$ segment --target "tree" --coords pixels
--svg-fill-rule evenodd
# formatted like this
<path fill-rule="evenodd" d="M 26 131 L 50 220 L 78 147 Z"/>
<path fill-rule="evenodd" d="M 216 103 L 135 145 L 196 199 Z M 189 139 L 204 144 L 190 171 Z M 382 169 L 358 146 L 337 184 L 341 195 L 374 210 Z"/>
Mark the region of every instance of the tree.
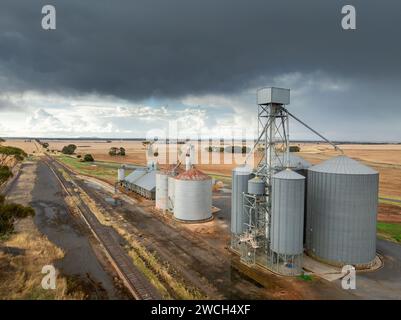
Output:
<path fill-rule="evenodd" d="M 109 150 L 109 155 L 112 156 L 116 156 L 118 151 L 119 150 L 115 147 L 111 147 Z"/>
<path fill-rule="evenodd" d="M 85 154 L 84 157 L 83 161 L 84 160 L 86 162 L 93 162 L 94 160 L 93 156 L 90 154 Z"/>
<path fill-rule="evenodd" d="M 109 150 L 109 155 L 112 156 L 125 156 L 126 154 L 125 148 L 121 147 L 117 148 L 118 147 L 111 147 Z"/>
<path fill-rule="evenodd" d="M 73 144 L 69 144 L 68 146 L 64 146 L 61 152 L 64 154 L 72 155 L 75 151 L 77 147 L 77 146 Z"/>
<path fill-rule="evenodd" d="M 0 138 L 0 143 L 1 143 L 6 141 L 2 138 Z"/>
<path fill-rule="evenodd" d="M 290 146 L 289 149 L 290 152 L 300 152 L 300 147 L 298 146 Z"/>
<path fill-rule="evenodd" d="M 49 147 L 49 143 L 45 142 L 46 143 L 42 143 L 42 147 L 46 149 Z"/>

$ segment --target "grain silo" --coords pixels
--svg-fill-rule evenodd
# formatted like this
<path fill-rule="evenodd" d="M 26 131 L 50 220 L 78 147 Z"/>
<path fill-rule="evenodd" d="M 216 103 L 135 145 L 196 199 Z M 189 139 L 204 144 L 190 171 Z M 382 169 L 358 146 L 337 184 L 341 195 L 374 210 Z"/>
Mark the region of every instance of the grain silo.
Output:
<path fill-rule="evenodd" d="M 171 212 L 175 211 L 174 210 L 174 199 L 175 181 L 175 177 L 173 176 L 169 176 L 168 179 L 168 190 L 167 205 L 167 209 Z"/>
<path fill-rule="evenodd" d="M 178 220 L 186 222 L 198 222 L 207 221 L 212 218 L 212 178 L 193 167 L 174 178 L 174 217 Z"/>
<path fill-rule="evenodd" d="M 376 252 L 376 225 L 378 201 L 378 186 L 379 176 L 376 171 L 360 163 L 345 156 L 339 156 L 321 163 L 308 169 L 307 224 L 307 231 L 306 244 L 308 253 L 316 258 L 332 264 L 339 265 L 351 264 L 357 267 L 369 266 L 375 258 Z"/>
<path fill-rule="evenodd" d="M 233 234 L 233 238 L 236 234 L 237 236 L 244 232 L 244 220 L 245 216 L 243 212 L 243 193 L 247 193 L 248 189 L 248 182 L 252 177 L 252 171 L 250 167 L 246 166 L 241 166 L 232 170 L 232 186 L 231 209 L 231 233 Z M 237 240 L 233 239 L 233 243 Z"/>
<path fill-rule="evenodd" d="M 272 269 L 283 274 L 293 275 L 301 273 L 302 267 L 303 242 L 304 222 L 305 177 L 289 169 L 287 169 L 275 174 L 272 178 L 271 218 L 271 223 L 270 248 L 272 252 L 272 256 L 270 261 Z"/>
<path fill-rule="evenodd" d="M 252 195 L 265 195 L 266 193 L 266 189 L 265 191 L 266 185 L 266 183 L 259 177 L 254 177 L 254 178 L 248 181 L 248 193 Z"/>
<path fill-rule="evenodd" d="M 305 175 L 306 170 L 310 167 L 311 167 L 311 163 L 301 157 L 297 155 L 292 152 L 289 152 L 288 155 L 288 167 L 294 171 L 303 175 Z M 286 168 L 287 168 L 287 163 L 286 154 L 284 153 L 280 153 L 276 156 L 278 157 L 273 158 L 273 166 L 276 170 L 280 171 Z"/>
<path fill-rule="evenodd" d="M 120 182 L 124 181 L 125 177 L 125 166 L 123 165 L 119 168 L 118 169 L 118 177 L 117 175 L 118 182 Z"/>
<path fill-rule="evenodd" d="M 168 194 L 168 174 L 165 172 L 160 171 L 156 173 L 156 193 L 155 198 L 156 196 L 155 202 L 156 209 L 167 210 Z"/>

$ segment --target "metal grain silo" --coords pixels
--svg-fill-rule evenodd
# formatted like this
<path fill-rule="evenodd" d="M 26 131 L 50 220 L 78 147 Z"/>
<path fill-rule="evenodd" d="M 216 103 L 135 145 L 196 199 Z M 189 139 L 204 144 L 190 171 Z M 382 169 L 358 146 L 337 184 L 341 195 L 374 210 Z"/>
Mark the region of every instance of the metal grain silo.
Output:
<path fill-rule="evenodd" d="M 167 205 L 167 209 L 171 212 L 175 211 L 174 210 L 174 200 L 175 180 L 174 176 L 169 176 L 168 179 L 168 192 Z"/>
<path fill-rule="evenodd" d="M 167 210 L 168 190 L 168 177 L 167 173 L 163 172 L 157 172 L 156 175 L 156 193 L 155 198 L 156 196 L 155 204 L 156 208 L 163 210 Z"/>
<path fill-rule="evenodd" d="M 337 265 L 349 264 L 362 267 L 368 265 L 374 260 L 376 253 L 376 227 L 378 200 L 378 188 L 379 176 L 376 171 L 360 163 L 345 156 L 338 156 L 308 169 L 307 232 L 306 243 L 309 254 L 324 261 Z"/>
<path fill-rule="evenodd" d="M 207 221 L 212 218 L 212 180 L 209 176 L 194 168 L 193 168 L 178 175 L 174 180 L 174 217 L 178 220 L 186 222 L 198 222 Z"/>
<path fill-rule="evenodd" d="M 289 168 L 298 173 L 305 175 L 304 172 L 312 165 L 308 161 L 290 151 L 289 156 Z M 287 168 L 287 163 L 286 154 L 284 153 L 280 153 L 277 155 L 278 156 L 273 158 L 273 166 L 275 169 L 280 171 L 286 168 Z"/>
<path fill-rule="evenodd" d="M 232 170 L 232 184 L 231 207 L 231 232 L 235 235 L 240 235 L 244 230 L 244 225 L 243 202 L 243 193 L 248 193 L 248 182 L 252 177 L 252 169 L 247 166 L 241 166 Z"/>
<path fill-rule="evenodd" d="M 254 195 L 264 195 L 266 192 L 265 187 L 266 189 L 266 185 L 264 181 L 258 177 L 256 177 L 248 181 L 248 193 Z"/>
<path fill-rule="evenodd" d="M 125 177 L 125 167 L 124 165 L 122 166 L 118 169 L 118 182 L 120 182 L 124 181 Z"/>
<path fill-rule="evenodd" d="M 271 242 L 270 247 L 273 252 L 284 255 L 299 255 L 303 253 L 304 208 L 305 177 L 289 169 L 287 169 L 276 174 L 272 178 L 272 199 L 271 222 Z"/>

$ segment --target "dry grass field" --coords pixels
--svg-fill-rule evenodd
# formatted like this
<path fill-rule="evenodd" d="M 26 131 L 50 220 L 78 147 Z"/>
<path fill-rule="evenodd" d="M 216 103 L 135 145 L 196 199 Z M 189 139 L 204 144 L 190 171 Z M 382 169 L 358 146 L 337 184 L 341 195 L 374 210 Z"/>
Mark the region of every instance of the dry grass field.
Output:
<path fill-rule="evenodd" d="M 8 139 L 10 140 L 6 140 L 2 145 L 7 146 L 11 146 L 20 148 L 26 152 L 28 154 L 30 154 L 37 153 L 39 149 L 38 148 L 37 144 L 33 141 L 35 140 L 15 139 Z"/>

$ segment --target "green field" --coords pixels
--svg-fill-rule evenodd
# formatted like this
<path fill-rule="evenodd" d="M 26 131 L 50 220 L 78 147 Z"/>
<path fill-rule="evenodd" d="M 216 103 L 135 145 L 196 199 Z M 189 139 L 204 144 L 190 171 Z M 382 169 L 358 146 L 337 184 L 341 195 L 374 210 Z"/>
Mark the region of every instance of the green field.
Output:
<path fill-rule="evenodd" d="M 55 158 L 69 167 L 77 173 L 90 176 L 109 182 L 113 184 L 116 182 L 117 174 L 117 170 L 121 165 L 116 163 L 98 162 L 82 162 L 78 159 L 72 156 L 60 155 Z M 126 170 L 126 174 L 128 174 L 133 170 Z"/>
<path fill-rule="evenodd" d="M 378 235 L 382 237 L 396 242 L 401 243 L 401 224 L 393 223 L 385 223 L 379 222 L 378 221 L 377 226 Z"/>

